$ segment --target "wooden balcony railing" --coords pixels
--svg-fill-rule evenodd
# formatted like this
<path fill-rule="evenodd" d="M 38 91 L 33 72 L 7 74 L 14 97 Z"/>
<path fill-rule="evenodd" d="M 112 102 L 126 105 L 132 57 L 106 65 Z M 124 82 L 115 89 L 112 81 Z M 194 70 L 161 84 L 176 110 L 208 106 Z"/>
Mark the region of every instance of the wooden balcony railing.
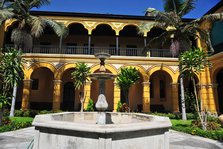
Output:
<path fill-rule="evenodd" d="M 91 47 L 89 50 L 88 46 L 63 46 L 60 51 L 60 49 L 58 46 L 54 46 L 50 45 L 51 46 L 46 45 L 42 46 L 43 45 L 37 45 L 39 46 L 35 46 L 31 49 L 26 49 L 28 48 L 22 49 L 23 54 L 24 53 L 29 53 L 48 54 L 72 54 L 89 55 L 93 55 L 96 53 L 104 52 L 112 55 L 121 56 L 132 56 L 151 57 L 174 57 L 171 53 L 169 49 L 150 49 L 146 52 L 145 53 L 144 48 L 124 48 L 120 47 L 119 49 L 116 49 L 116 47 Z M 5 45 L 8 46 L 8 47 L 13 45 Z"/>

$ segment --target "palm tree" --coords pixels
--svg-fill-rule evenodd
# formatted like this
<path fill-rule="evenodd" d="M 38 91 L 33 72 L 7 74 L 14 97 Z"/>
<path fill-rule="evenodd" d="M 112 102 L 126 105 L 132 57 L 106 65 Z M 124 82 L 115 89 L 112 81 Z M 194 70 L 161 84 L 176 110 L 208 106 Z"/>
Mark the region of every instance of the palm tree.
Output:
<path fill-rule="evenodd" d="M 15 1 L 8 0 L 4 0 L 1 5 L 0 14 L 0 25 L 6 21 L 6 20 L 11 19 L 15 20 L 18 24 L 19 25 L 15 28 L 14 28 L 12 32 L 11 39 L 14 43 L 16 49 L 20 50 L 24 48 L 32 49 L 32 38 L 34 37 L 36 38 L 41 37 L 39 36 L 43 34 L 45 26 L 50 26 L 60 38 L 60 42 L 68 33 L 68 31 L 62 23 L 58 23 L 52 20 L 45 18 L 31 15 L 30 12 L 32 8 L 38 8 L 42 6 L 42 5 L 46 5 L 50 4 L 50 0 L 13 0 Z M 13 97 L 12 101 L 14 101 L 16 97 L 16 95 L 17 87 L 15 83 L 13 91 Z M 10 116 L 14 116 L 14 113 L 10 112 Z"/>
<path fill-rule="evenodd" d="M 86 82 L 87 81 L 89 80 L 88 77 L 90 73 L 90 67 L 85 63 L 76 63 L 76 65 L 75 69 L 71 74 L 72 78 L 74 81 L 74 85 L 75 89 L 76 89 L 80 90 L 80 94 L 81 108 L 81 112 L 83 112 L 84 107 L 85 97 L 86 93 L 84 93 L 84 90 Z"/>
<path fill-rule="evenodd" d="M 173 56 L 177 56 L 181 53 L 190 49 L 192 45 L 191 39 L 200 39 L 205 41 L 209 48 L 209 52 L 210 51 L 214 52 L 209 39 L 209 31 L 200 28 L 201 23 L 206 20 L 209 21 L 214 21 L 222 19 L 223 14 L 221 13 L 207 15 L 195 20 L 191 20 L 184 21 L 182 18 L 192 10 L 195 8 L 195 4 L 196 0 L 164 0 L 164 8 L 165 12 L 159 11 L 153 8 L 147 8 L 147 14 L 154 16 L 155 22 L 151 24 L 152 23 L 142 23 L 140 27 L 140 32 L 144 33 L 150 31 L 153 27 L 161 28 L 164 32 L 160 35 L 154 38 L 149 41 L 146 50 L 150 47 L 152 43 L 162 41 L 162 45 L 163 44 L 169 43 L 170 49 Z M 183 74 L 180 74 L 181 99 L 182 109 L 182 120 L 186 120 L 185 100 L 184 97 Z M 180 71 L 182 69 L 179 67 Z"/>
<path fill-rule="evenodd" d="M 130 67 L 124 67 L 126 68 L 121 68 L 121 70 L 119 74 L 117 76 L 117 83 L 118 85 L 121 89 L 123 93 L 123 96 L 125 97 L 122 97 L 125 101 L 128 106 L 129 106 L 129 97 L 128 99 L 129 92 L 129 88 L 137 82 L 135 81 L 138 81 L 140 77 L 138 71 L 137 72 L 136 68 Z"/>
<path fill-rule="evenodd" d="M 181 67 L 181 74 L 184 74 L 184 77 L 187 77 L 191 79 L 192 80 L 195 97 L 196 105 L 195 103 L 195 108 L 198 114 L 203 130 L 206 130 L 207 118 L 207 116 L 201 107 L 202 103 L 199 104 L 199 100 L 198 98 L 196 86 L 194 76 L 195 78 L 195 74 L 199 74 L 202 71 L 207 67 L 211 65 L 210 64 L 208 60 L 208 56 L 206 52 L 200 49 L 190 49 L 190 50 L 185 52 L 180 55 L 179 60 Z"/>
<path fill-rule="evenodd" d="M 5 49 L 4 53 L 2 53 L 0 64 L 0 70 L 1 82 L 0 103 L 0 109 L 3 109 L 4 105 L 6 105 L 8 102 L 10 97 L 11 90 L 13 87 L 13 86 L 18 84 L 22 77 L 21 73 L 22 71 L 22 65 L 23 61 L 21 57 L 22 55 L 21 51 L 16 50 L 12 48 L 8 48 L 10 49 Z M 14 113 L 15 100 L 13 100 L 12 103 L 10 112 Z M 11 116 L 11 113 L 10 114 Z"/>

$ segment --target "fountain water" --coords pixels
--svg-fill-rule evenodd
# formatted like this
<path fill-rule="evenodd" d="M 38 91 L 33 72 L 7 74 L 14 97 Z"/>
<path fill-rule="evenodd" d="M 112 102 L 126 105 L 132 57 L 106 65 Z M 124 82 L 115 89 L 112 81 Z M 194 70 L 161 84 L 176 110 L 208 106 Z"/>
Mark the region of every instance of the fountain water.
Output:
<path fill-rule="evenodd" d="M 105 64 L 105 60 L 111 56 L 105 53 L 100 53 L 95 56 L 100 59 L 100 68 L 99 73 L 90 74 L 89 78 L 99 80 L 100 88 L 100 94 L 97 102 L 96 107 L 100 112 L 67 112 L 54 114 L 38 115 L 34 118 L 33 124 L 37 131 L 34 140 L 34 149 L 47 149 L 51 148 L 56 149 L 66 148 L 73 149 L 149 149 L 169 149 L 169 129 L 171 125 L 169 118 L 165 117 L 155 116 L 145 114 L 133 113 L 127 113 L 105 112 L 108 106 L 106 99 L 104 95 L 105 91 L 105 80 L 110 79 L 114 79 L 116 76 L 110 73 L 106 73 Z"/>

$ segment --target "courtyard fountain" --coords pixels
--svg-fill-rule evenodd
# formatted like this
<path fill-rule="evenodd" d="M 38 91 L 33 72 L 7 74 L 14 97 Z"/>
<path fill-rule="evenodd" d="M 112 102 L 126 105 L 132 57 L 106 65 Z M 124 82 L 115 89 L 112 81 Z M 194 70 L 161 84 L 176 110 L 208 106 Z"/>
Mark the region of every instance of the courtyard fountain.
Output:
<path fill-rule="evenodd" d="M 105 60 L 111 56 L 105 53 L 100 53 L 95 55 L 96 58 L 100 59 L 100 65 L 99 72 L 89 75 L 90 78 L 99 81 L 99 93 L 98 100 L 95 106 L 98 112 L 66 112 L 53 114 L 39 115 L 36 116 L 33 122 L 34 127 L 37 131 L 34 140 L 34 149 L 47 149 L 51 148 L 58 149 L 125 149 L 169 149 L 169 129 L 171 125 L 169 118 L 165 117 L 155 116 L 145 114 L 135 113 L 127 113 L 109 112 L 105 112 L 108 106 L 105 95 L 105 81 L 109 79 L 113 79 L 117 76 L 106 72 L 105 64 Z"/>

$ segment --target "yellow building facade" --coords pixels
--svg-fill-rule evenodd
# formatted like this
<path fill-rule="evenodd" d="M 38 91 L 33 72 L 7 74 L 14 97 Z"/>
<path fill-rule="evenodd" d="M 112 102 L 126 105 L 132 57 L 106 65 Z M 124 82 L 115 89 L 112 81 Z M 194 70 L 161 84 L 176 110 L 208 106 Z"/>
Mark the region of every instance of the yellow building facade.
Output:
<path fill-rule="evenodd" d="M 62 41 L 62 49 L 59 48 L 59 39 L 48 26 L 41 37 L 33 40 L 32 48 L 23 49 L 23 58 L 27 61 L 23 66 L 24 77 L 19 86 L 17 98 L 17 108 L 28 109 L 47 109 L 71 111 L 76 110 L 80 110 L 80 91 L 74 89 L 71 74 L 75 69 L 76 62 L 86 62 L 91 69 L 91 73 L 99 71 L 99 60 L 94 57 L 94 53 L 103 52 L 111 54 L 111 58 L 106 61 L 106 68 L 108 72 L 117 75 L 123 67 L 127 67 L 131 66 L 136 68 L 140 75 L 140 80 L 130 88 L 129 101 L 129 106 L 133 111 L 146 112 L 154 111 L 167 112 L 180 112 L 180 99 L 178 58 L 172 56 L 170 51 L 167 47 L 160 45 L 156 45 L 147 52 L 143 52 L 147 42 L 152 38 L 162 33 L 162 30 L 155 28 L 140 35 L 138 33 L 138 27 L 143 22 L 151 22 L 155 21 L 151 17 L 137 16 L 111 15 L 97 14 L 73 13 L 45 12 L 31 12 L 36 15 L 52 19 L 65 24 L 69 28 L 70 32 L 68 36 Z M 203 102 L 203 106 L 209 111 L 215 113 L 221 113 L 222 96 L 218 96 L 220 90 L 218 85 L 223 71 L 223 53 L 219 52 L 211 56 L 210 60 L 213 65 L 197 76 L 196 80 L 199 87 L 199 95 Z M 116 111 L 118 103 L 121 99 L 122 94 L 120 89 L 117 85 L 116 80 L 107 80 L 105 95 L 109 104 L 108 111 Z M 86 108 L 90 98 L 96 103 L 99 91 L 99 81 L 91 80 L 86 83 L 85 89 L 86 97 L 84 107 Z M 1 29 L 1 36 L 0 41 L 2 47 L 11 45 L 10 38 L 12 30 L 16 23 L 9 19 Z M 190 84 L 185 81 L 185 87 L 190 89 Z M 197 45 L 203 47 L 203 45 L 198 40 Z"/>

